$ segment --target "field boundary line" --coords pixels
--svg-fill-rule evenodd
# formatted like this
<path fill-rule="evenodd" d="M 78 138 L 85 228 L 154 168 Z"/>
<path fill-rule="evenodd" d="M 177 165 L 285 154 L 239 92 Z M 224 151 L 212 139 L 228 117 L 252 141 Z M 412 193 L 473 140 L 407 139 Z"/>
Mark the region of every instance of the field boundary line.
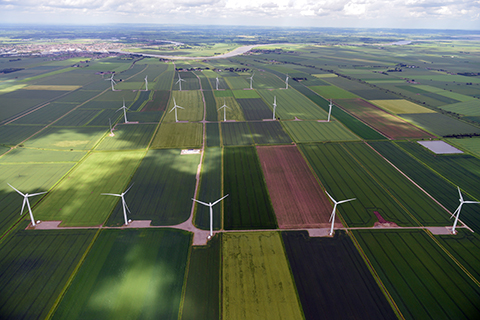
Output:
<path fill-rule="evenodd" d="M 354 235 L 353 232 L 348 232 L 348 234 L 367 266 L 375 281 L 379 286 L 393 310 L 397 317 L 403 320 L 405 320 L 405 318 L 400 310 L 398 306 L 386 287 L 370 261 Z"/>
<path fill-rule="evenodd" d="M 182 286 L 182 290 L 180 300 L 179 306 L 178 315 L 177 319 L 182 319 L 184 304 L 185 300 L 186 290 L 190 265 L 191 257 L 193 250 L 193 239 L 195 235 L 193 234 L 194 235 L 190 235 L 190 242 L 188 251 L 186 264 L 184 277 Z"/>
<path fill-rule="evenodd" d="M 102 230 L 103 229 L 98 229 L 93 238 L 90 244 L 85 251 L 77 264 L 77 265 L 69 277 L 64 287 L 60 293 L 57 297 L 53 305 L 50 310 L 45 319 L 47 320 L 51 319 L 58 308 L 59 305 L 69 288 L 78 271 L 83 264 L 87 256 L 97 239 Z"/>

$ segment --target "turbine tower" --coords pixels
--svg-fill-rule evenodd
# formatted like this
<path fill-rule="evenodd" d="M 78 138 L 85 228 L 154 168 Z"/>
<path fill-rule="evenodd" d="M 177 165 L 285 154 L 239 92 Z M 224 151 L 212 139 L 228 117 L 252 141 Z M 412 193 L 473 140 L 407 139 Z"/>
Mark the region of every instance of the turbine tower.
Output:
<path fill-rule="evenodd" d="M 218 90 L 219 84 L 219 79 L 217 75 L 216 80 L 216 88 L 217 92 L 219 89 Z"/>
<path fill-rule="evenodd" d="M 128 189 L 124 192 L 120 194 L 103 193 L 100 195 L 107 195 L 121 197 L 122 201 L 123 212 L 125 225 L 128 225 L 131 220 L 127 220 L 127 216 L 126 212 L 129 211 L 127 212 L 131 213 L 128 207 L 124 198 L 124 196 L 130 189 L 133 185 L 133 182 Z"/>
<path fill-rule="evenodd" d="M 31 197 L 38 195 L 47 193 L 49 191 L 31 194 L 27 194 L 29 193 L 24 194 L 12 186 L 13 185 L 7 184 L 12 188 L 18 193 L 24 197 L 24 198 L 21 211 L 21 216 L 22 214 L 26 204 L 29 211 L 31 222 L 32 226 L 35 227 L 36 225 L 31 208 L 28 198 Z"/>
<path fill-rule="evenodd" d="M 213 209 L 212 207 L 219 202 L 228 196 L 228 194 L 224 196 L 216 201 L 212 203 L 206 203 L 192 198 L 192 200 L 206 206 L 210 207 L 210 233 L 208 237 L 210 240 L 213 235 Z"/>
<path fill-rule="evenodd" d="M 174 109 L 175 111 L 175 121 L 178 122 L 177 115 L 177 108 L 184 109 L 184 108 L 177 105 L 176 106 L 175 97 L 174 99 L 174 106 L 169 112 L 169 113 L 173 111 Z"/>
<path fill-rule="evenodd" d="M 285 84 L 286 82 L 286 88 L 284 89 L 288 89 L 288 83 L 289 77 L 287 73 L 286 75 L 286 79 Z"/>
<path fill-rule="evenodd" d="M 145 91 L 148 91 L 148 75 L 146 75 L 145 80 L 144 78 L 146 87 Z"/>
<path fill-rule="evenodd" d="M 113 80 L 114 74 L 112 73 L 111 77 L 107 79 L 103 79 L 106 81 L 110 81 L 111 83 L 111 84 L 112 91 L 116 91 L 114 89 L 114 85 L 116 85 L 116 83 L 114 79 Z"/>
<path fill-rule="evenodd" d="M 332 106 L 332 101 L 330 98 L 329 110 L 327 122 L 330 122 L 330 120 L 332 108 L 333 104 Z"/>
<path fill-rule="evenodd" d="M 335 218 L 336 209 L 337 205 L 350 201 L 355 200 L 357 199 L 355 198 L 339 201 L 338 202 L 326 191 L 325 191 L 326 193 L 329 197 L 334 203 L 334 207 L 329 221 L 331 220 L 331 228 L 329 233 L 330 237 L 333 233 L 334 224 Z"/>
<path fill-rule="evenodd" d="M 277 108 L 276 101 L 276 96 L 274 96 L 273 111 L 273 120 L 277 119 L 275 118 L 276 106 Z"/>
<path fill-rule="evenodd" d="M 109 119 L 110 132 L 110 136 L 113 137 L 114 135 L 112 126 L 110 117 Z"/>
<path fill-rule="evenodd" d="M 252 76 L 247 79 L 250 79 L 250 89 L 253 89 L 252 84 L 253 86 L 253 82 L 254 72 L 253 72 Z"/>
<path fill-rule="evenodd" d="M 180 74 L 179 72 L 178 74 L 178 78 L 179 78 L 176 83 L 177 84 L 179 84 L 179 91 L 183 90 L 182 89 L 181 86 L 181 82 L 185 82 L 185 80 L 181 79 Z"/>
<path fill-rule="evenodd" d="M 454 225 L 453 223 L 452 232 L 454 234 L 458 233 L 457 232 L 455 229 L 458 221 L 461 209 L 463 204 L 480 204 L 480 202 L 472 201 L 464 201 L 462 194 L 458 186 L 457 187 L 459 194 L 459 200 L 460 204 L 459 205 L 453 214 L 452 217 L 455 216 Z"/>
<path fill-rule="evenodd" d="M 224 105 L 217 110 L 218 111 L 222 109 L 223 107 L 224 111 L 224 123 L 226 120 L 226 110 L 227 108 L 230 109 L 227 105 L 226 107 L 225 100 L 224 98 Z"/>
<path fill-rule="evenodd" d="M 124 98 L 123 101 L 123 106 L 116 111 L 117 112 L 123 109 L 124 115 L 125 124 L 126 123 L 128 123 L 126 114 L 126 110 L 128 110 L 128 108 L 126 108 Z"/>

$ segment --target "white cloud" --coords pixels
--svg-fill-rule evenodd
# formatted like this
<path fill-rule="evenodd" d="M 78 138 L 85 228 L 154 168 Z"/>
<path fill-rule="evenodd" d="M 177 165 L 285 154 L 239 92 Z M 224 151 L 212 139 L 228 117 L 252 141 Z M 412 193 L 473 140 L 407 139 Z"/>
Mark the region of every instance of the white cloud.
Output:
<path fill-rule="evenodd" d="M 363 15 L 366 11 L 366 4 L 355 3 L 349 2 L 344 7 L 344 9 L 343 9 L 346 15 Z"/>

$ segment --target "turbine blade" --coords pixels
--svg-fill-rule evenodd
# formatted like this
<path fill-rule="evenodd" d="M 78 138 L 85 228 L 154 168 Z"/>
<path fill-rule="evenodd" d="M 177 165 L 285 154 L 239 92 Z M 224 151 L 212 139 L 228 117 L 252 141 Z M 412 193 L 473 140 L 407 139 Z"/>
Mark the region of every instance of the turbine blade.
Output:
<path fill-rule="evenodd" d="M 131 189 L 134 184 L 134 182 L 133 182 L 123 194 L 125 194 Z"/>
<path fill-rule="evenodd" d="M 122 195 L 121 194 L 117 194 L 105 193 L 101 193 L 101 195 L 105 195 L 116 196 L 121 197 Z"/>
<path fill-rule="evenodd" d="M 125 207 L 129 214 L 130 212 L 131 214 L 131 212 L 126 203 L 126 202 L 122 196 L 123 203 Z"/>
<path fill-rule="evenodd" d="M 26 197 L 30 197 L 38 195 L 47 193 L 49 191 L 45 191 L 45 192 L 36 193 L 32 194 L 28 194 L 28 196 Z"/>
<path fill-rule="evenodd" d="M 216 204 L 227 197 L 229 194 L 228 194 L 223 197 L 219 199 L 212 204 L 212 206 Z"/>
<path fill-rule="evenodd" d="M 459 193 L 460 201 L 464 202 L 463 201 L 463 197 L 459 187 L 457 186 L 458 191 Z"/>
<path fill-rule="evenodd" d="M 182 109 L 186 109 L 180 106 L 176 106 L 176 107 Z"/>
<path fill-rule="evenodd" d="M 336 203 L 336 201 L 325 189 L 325 192 L 331 200 L 335 203 Z"/>
<path fill-rule="evenodd" d="M 193 201 L 197 202 L 206 206 L 210 206 L 211 205 L 206 203 L 192 198 Z"/>
<path fill-rule="evenodd" d="M 473 204 L 480 204 L 480 202 L 474 201 L 465 201 L 462 203 Z"/>
<path fill-rule="evenodd" d="M 457 211 L 459 214 L 459 210 L 460 211 L 463 204 L 464 203 L 460 203 L 460 204 L 454 212 L 452 216 L 449 218 L 451 219 L 457 215 Z"/>
<path fill-rule="evenodd" d="M 339 204 L 347 202 L 354 200 L 356 200 L 356 198 L 352 198 L 352 199 L 343 200 L 338 202 L 338 204 Z"/>
<path fill-rule="evenodd" d="M 23 213 L 24 208 L 27 201 L 27 197 L 24 197 L 24 198 L 21 211 L 20 215 L 24 214 Z"/>
<path fill-rule="evenodd" d="M 11 185 L 7 183 L 10 187 L 14 189 L 16 192 L 23 196 L 26 196 L 24 194 L 15 188 Z"/>

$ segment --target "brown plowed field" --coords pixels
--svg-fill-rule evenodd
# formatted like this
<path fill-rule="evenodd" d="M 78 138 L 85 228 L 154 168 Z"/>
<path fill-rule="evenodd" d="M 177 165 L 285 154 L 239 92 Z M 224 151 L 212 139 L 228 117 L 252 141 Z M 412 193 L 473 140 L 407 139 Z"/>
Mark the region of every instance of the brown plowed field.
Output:
<path fill-rule="evenodd" d="M 334 102 L 340 106 L 340 107 L 364 122 L 386 136 L 391 139 L 414 138 L 433 138 L 435 136 L 411 124 L 397 116 L 393 115 L 362 99 L 338 99 Z"/>
<path fill-rule="evenodd" d="M 329 219 L 331 212 L 333 208 L 326 195 L 321 188 L 298 149 L 294 146 L 259 146 L 257 149 L 269 192 L 277 219 L 279 227 L 284 229 L 293 228 L 321 228 L 330 226 Z M 334 227 L 342 227 L 342 223 L 337 222 Z"/>

